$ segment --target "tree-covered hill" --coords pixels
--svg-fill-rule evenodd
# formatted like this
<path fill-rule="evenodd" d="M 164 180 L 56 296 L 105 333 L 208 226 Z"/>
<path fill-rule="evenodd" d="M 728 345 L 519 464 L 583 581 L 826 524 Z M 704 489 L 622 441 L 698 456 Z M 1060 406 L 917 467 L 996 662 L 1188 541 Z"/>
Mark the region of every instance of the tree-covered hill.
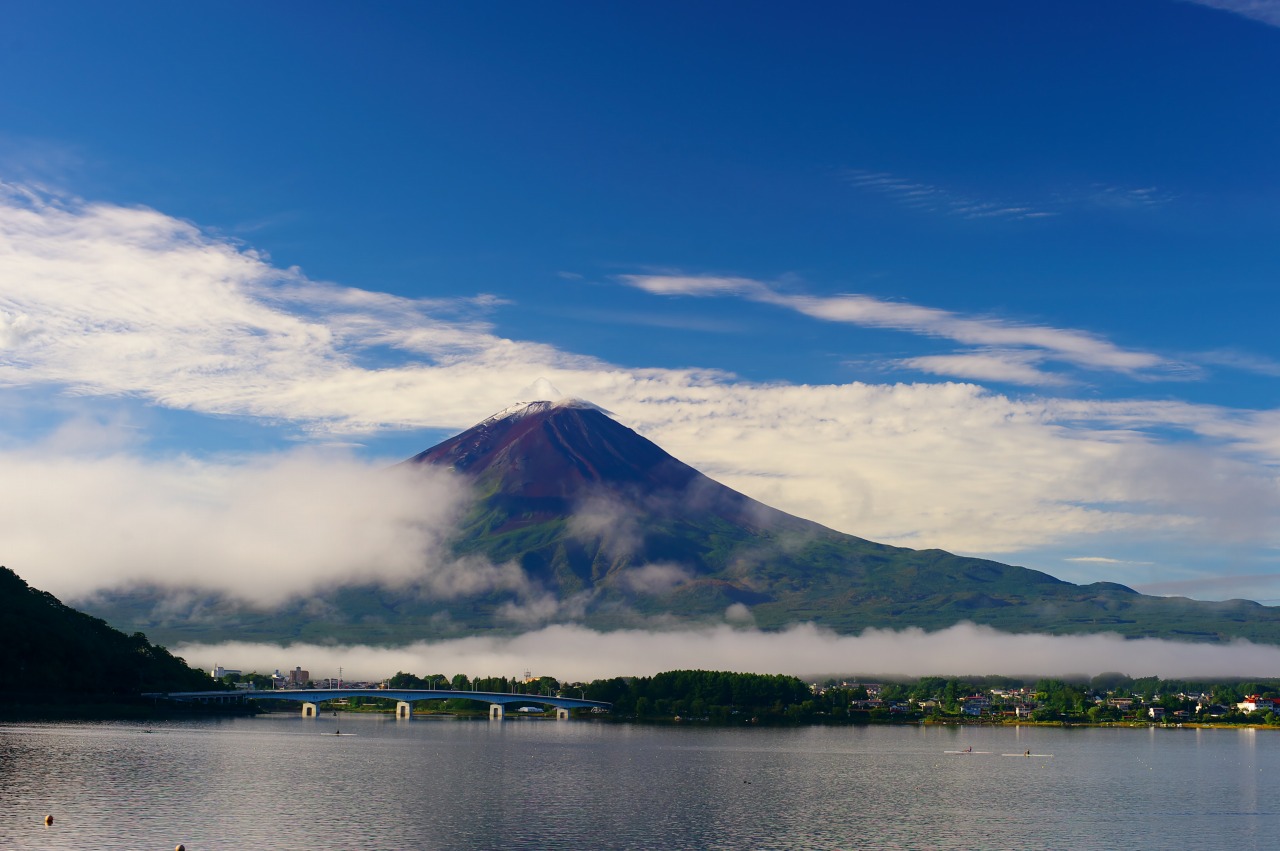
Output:
<path fill-rule="evenodd" d="M 216 689 L 220 686 L 205 673 L 192 668 L 160 646 L 151 644 L 143 633 L 128 635 L 110 627 L 107 623 L 66 606 L 51 594 L 31 587 L 13 571 L 0 565 L 0 671 L 0 699 L 53 703 L 55 695 L 124 698 L 152 691 Z"/>

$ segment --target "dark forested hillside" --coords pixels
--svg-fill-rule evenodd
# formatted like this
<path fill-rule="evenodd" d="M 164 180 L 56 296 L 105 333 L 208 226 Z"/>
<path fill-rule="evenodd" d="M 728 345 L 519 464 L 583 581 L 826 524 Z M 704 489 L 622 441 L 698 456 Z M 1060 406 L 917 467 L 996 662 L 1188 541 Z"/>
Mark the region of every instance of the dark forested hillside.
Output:
<path fill-rule="evenodd" d="M 10 701 L 20 696 L 44 703 L 54 703 L 58 695 L 127 697 L 150 691 L 215 689 L 218 685 L 204 673 L 192 668 L 160 646 L 151 644 L 143 633 L 127 635 L 112 628 L 103 621 L 67 607 L 49 593 L 33 588 L 11 570 L 0 566 L 0 671 L 0 696 Z"/>

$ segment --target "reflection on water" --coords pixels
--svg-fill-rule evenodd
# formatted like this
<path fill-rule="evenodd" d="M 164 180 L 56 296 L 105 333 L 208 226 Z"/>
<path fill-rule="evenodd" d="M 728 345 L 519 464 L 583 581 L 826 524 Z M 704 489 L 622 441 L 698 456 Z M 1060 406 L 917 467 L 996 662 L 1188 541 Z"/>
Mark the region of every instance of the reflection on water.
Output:
<path fill-rule="evenodd" d="M 279 716 L 167 724 L 72 724 L 0 726 L 0 849 L 166 849 L 182 841 L 188 849 L 386 849 L 567 847 L 626 848 L 1007 848 L 1228 847 L 1273 836 L 1280 825 L 1280 778 L 1275 777 L 1280 731 L 883 727 L 725 729 L 525 720 L 497 722 L 348 715 L 309 720 Z M 46 812 L 56 817 L 52 828 L 41 824 Z M 945 754 L 972 746 L 974 755 Z M 1026 750 L 1053 757 L 1021 757 Z"/>

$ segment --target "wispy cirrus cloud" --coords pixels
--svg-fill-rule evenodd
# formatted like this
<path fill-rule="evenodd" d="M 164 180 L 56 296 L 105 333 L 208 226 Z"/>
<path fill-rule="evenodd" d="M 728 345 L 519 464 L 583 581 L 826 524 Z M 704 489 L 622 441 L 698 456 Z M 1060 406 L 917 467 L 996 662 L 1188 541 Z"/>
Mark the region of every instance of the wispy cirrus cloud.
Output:
<path fill-rule="evenodd" d="M 951 215 L 968 219 L 1035 219 L 1057 215 L 1056 211 L 1034 205 L 986 200 L 935 185 L 908 179 L 887 172 L 850 169 L 841 174 L 853 186 L 882 195 L 905 207 L 922 211 Z"/>
<path fill-rule="evenodd" d="M 1173 202 L 1177 198 L 1174 194 L 1155 186 L 1129 186 L 1111 183 L 1094 183 L 1089 186 L 1057 188 L 1041 193 L 1041 198 L 1014 202 L 985 197 L 915 180 L 888 172 L 856 169 L 849 169 L 840 173 L 849 184 L 865 191 L 878 194 L 907 209 L 970 220 L 1031 220 L 1053 218 L 1073 211 L 1088 210 L 1114 210 L 1156 208 Z"/>
<path fill-rule="evenodd" d="M 0 131 L 0 173 L 36 185 L 61 182 L 84 167 L 87 157 L 83 151 L 62 141 L 46 138 L 37 138 Z"/>
<path fill-rule="evenodd" d="M 785 293 L 766 283 L 749 278 L 706 275 L 655 274 L 619 276 L 624 283 L 657 295 L 734 296 L 787 309 L 813 318 L 862 326 L 897 330 L 979 347 L 978 351 L 941 356 L 924 356 L 901 361 L 902 365 L 932 373 L 979 380 L 995 380 L 1028 385 L 1054 385 L 1066 383 L 1066 378 L 1036 368 L 1040 362 L 1055 361 L 1085 368 L 1118 372 L 1140 378 L 1158 378 L 1173 374 L 1184 374 L 1188 367 L 1153 353 L 1122 348 L 1098 335 L 1084 331 L 1011 321 L 999 318 L 968 316 L 945 310 L 858 294 L 823 297 Z"/>
<path fill-rule="evenodd" d="M 1280 27 L 1280 0 L 1183 0 L 1190 2 L 1237 14 L 1273 26 Z"/>
<path fill-rule="evenodd" d="M 1280 377 L 1280 361 L 1270 358 L 1233 350 L 1222 349 L 1196 354 L 1195 359 L 1200 363 L 1212 366 L 1219 366 L 1272 377 Z"/>
<path fill-rule="evenodd" d="M 1117 209 L 1144 208 L 1153 208 L 1169 204 L 1176 200 L 1175 196 L 1154 186 L 1132 187 L 1110 184 L 1095 184 L 1075 203 L 1086 203 L 1097 207 Z"/>
<path fill-rule="evenodd" d="M 1071 383 L 1069 378 L 1037 368 L 1045 359 L 1044 355 L 1033 352 L 1014 350 L 988 350 L 976 352 L 912 357 L 894 361 L 897 366 L 931 374 L 948 376 L 986 382 L 994 382 L 1030 386 L 1063 386 Z"/>

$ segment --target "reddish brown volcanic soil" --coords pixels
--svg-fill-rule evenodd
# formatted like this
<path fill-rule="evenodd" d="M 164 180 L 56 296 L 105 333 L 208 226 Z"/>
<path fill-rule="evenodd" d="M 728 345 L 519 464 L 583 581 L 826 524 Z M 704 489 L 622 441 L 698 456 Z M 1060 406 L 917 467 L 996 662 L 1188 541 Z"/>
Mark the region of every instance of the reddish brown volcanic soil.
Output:
<path fill-rule="evenodd" d="M 493 417 L 405 462 L 449 467 L 482 483 L 486 490 L 493 489 L 508 507 L 519 505 L 530 517 L 572 512 L 585 501 L 603 496 L 655 516 L 683 516 L 711 514 L 746 528 L 776 528 L 799 524 L 821 528 L 755 501 L 707 477 L 588 403 L 535 402 Z"/>

